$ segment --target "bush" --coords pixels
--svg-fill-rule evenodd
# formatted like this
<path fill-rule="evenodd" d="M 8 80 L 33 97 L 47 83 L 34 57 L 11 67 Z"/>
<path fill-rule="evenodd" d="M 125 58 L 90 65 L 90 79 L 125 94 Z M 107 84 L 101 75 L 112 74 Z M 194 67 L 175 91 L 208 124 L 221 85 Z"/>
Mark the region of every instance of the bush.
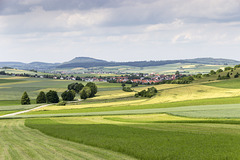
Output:
<path fill-rule="evenodd" d="M 133 90 L 129 87 L 123 87 L 122 90 L 126 92 L 133 92 L 135 90 Z"/>
<path fill-rule="evenodd" d="M 58 103 L 57 106 L 65 106 L 67 103 L 63 101 L 62 101 Z"/>
<path fill-rule="evenodd" d="M 155 96 L 157 92 L 158 92 L 156 88 L 155 87 L 151 87 L 151 88 L 146 89 L 148 90 L 143 90 L 135 94 L 135 97 L 146 97 L 150 98 L 154 96 L 154 94 Z"/>
<path fill-rule="evenodd" d="M 57 92 L 52 90 L 50 90 L 46 95 L 47 104 L 48 103 L 58 103 L 59 102 L 59 98 Z"/>
<path fill-rule="evenodd" d="M 217 79 L 217 80 L 221 80 L 230 79 L 230 76 L 229 71 L 226 76 L 221 76 L 219 75 Z"/>
<path fill-rule="evenodd" d="M 46 96 L 44 92 L 42 90 L 37 97 L 36 102 L 37 104 L 46 103 Z"/>
<path fill-rule="evenodd" d="M 137 87 L 138 85 L 138 83 L 132 83 L 131 87 L 132 86 L 133 87 Z"/>
<path fill-rule="evenodd" d="M 65 101 L 73 101 L 75 97 L 75 91 L 70 90 L 69 92 L 69 90 L 64 92 L 61 94 L 62 99 Z"/>
<path fill-rule="evenodd" d="M 23 105 L 27 105 L 31 104 L 30 99 L 27 93 L 28 92 L 24 92 L 21 99 L 21 104 Z"/>
<path fill-rule="evenodd" d="M 235 76 L 234 74 L 234 78 L 238 78 L 239 77 L 239 73 L 238 72 Z"/>

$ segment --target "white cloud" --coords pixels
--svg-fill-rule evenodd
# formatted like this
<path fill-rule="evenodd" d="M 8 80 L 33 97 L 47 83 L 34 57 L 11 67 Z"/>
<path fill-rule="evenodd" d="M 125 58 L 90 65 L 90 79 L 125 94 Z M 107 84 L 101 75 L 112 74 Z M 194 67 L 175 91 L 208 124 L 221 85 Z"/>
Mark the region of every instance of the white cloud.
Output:
<path fill-rule="evenodd" d="M 24 5 L 34 5 L 39 4 L 43 1 L 41 0 L 23 0 L 19 1 L 19 4 Z"/>
<path fill-rule="evenodd" d="M 28 58 L 31 53 L 39 58 L 43 55 L 55 57 L 62 54 L 58 61 L 60 61 L 64 56 L 68 58 L 84 55 L 108 59 L 129 59 L 130 55 L 138 60 L 146 58 L 151 59 L 156 57 L 166 59 L 176 58 L 176 54 L 181 50 L 182 59 L 191 56 L 199 57 L 203 54 L 199 48 L 204 48 L 204 55 L 208 53 L 214 56 L 215 51 L 220 55 L 226 55 L 223 51 L 235 45 L 239 45 L 240 25 L 240 1 L 236 0 L 165 0 L 138 0 L 134 1 L 130 0 L 122 0 L 106 3 L 97 0 L 87 1 L 78 0 L 58 1 L 60 3 L 52 3 L 56 0 L 51 1 L 47 0 L 14 0 L 22 4 L 8 2 L 6 6 L 2 8 L 6 13 L 2 12 L 0 7 L 0 48 L 6 52 L 4 59 L 10 54 L 17 54 L 21 53 L 23 57 Z M 240 51 L 239 47 L 235 47 L 231 51 L 235 53 Z M 117 54 L 122 56 L 115 56 L 113 53 Z"/>

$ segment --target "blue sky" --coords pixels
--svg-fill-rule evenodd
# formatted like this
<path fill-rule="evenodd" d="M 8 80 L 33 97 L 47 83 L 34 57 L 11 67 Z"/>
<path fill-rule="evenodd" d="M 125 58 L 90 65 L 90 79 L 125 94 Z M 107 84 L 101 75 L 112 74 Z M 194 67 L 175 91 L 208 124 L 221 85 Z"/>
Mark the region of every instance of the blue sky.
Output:
<path fill-rule="evenodd" d="M 15 61 L 30 62 L 34 61 L 57 62 L 62 62 L 67 61 L 75 57 L 87 56 L 112 61 L 156 60 L 175 59 L 183 59 L 201 57 L 205 57 L 228 58 L 240 60 L 240 0 L 149 0 L 50 0 L 0 0 L 0 53 L 1 57 L 0 61 Z"/>

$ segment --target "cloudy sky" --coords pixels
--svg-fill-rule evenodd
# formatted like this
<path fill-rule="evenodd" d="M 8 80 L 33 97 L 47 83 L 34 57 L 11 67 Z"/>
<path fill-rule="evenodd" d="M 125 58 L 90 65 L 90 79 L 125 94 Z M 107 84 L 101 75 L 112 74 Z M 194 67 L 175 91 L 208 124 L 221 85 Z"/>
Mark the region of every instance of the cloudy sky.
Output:
<path fill-rule="evenodd" d="M 67 61 L 75 57 L 85 56 L 114 61 L 150 60 L 181 59 L 200 57 L 210 57 L 240 59 L 240 0 L 0 0 L 0 61 L 16 61 L 29 62 L 34 61 L 57 62 Z"/>

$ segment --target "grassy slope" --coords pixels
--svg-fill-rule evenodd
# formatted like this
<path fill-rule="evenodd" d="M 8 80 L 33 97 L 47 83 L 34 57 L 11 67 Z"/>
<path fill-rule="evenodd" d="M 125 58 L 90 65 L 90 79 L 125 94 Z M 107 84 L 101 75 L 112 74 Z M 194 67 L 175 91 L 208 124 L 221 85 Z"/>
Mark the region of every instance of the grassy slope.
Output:
<path fill-rule="evenodd" d="M 206 85 L 216 87 L 225 88 L 240 89 L 240 79 L 238 78 L 236 79 L 224 80 L 216 82 L 211 83 L 207 83 Z"/>
<path fill-rule="evenodd" d="M 44 133 L 59 138 L 68 139 L 72 141 L 99 147 L 124 153 L 140 159 L 187 159 L 239 159 L 240 144 L 238 142 L 240 139 L 240 134 L 233 135 L 240 130 L 239 126 L 234 126 L 230 129 L 227 125 L 221 124 L 217 125 L 211 124 L 206 125 L 198 124 L 183 124 L 179 123 L 177 124 L 173 123 L 169 124 L 137 124 L 124 122 L 118 124 L 108 120 L 101 121 L 101 117 L 99 118 L 92 117 L 90 118 L 68 118 L 67 123 L 65 119 L 58 121 L 58 119 L 29 119 L 25 122 L 27 126 L 39 130 Z M 223 128 L 228 131 L 227 132 L 223 132 Z M 62 124 L 61 121 L 65 121 Z M 180 127 L 183 130 L 179 130 Z"/>
<path fill-rule="evenodd" d="M 71 141 L 62 140 L 47 136 L 36 130 L 33 130 L 29 128 L 24 126 L 24 120 L 0 120 L 0 130 L 1 134 L 0 139 L 0 159 L 10 159 L 14 160 L 23 159 L 27 160 L 36 159 L 51 159 L 68 160 L 77 159 L 75 160 L 82 159 L 131 159 L 133 158 L 114 152 L 98 148 L 70 142 Z"/>

